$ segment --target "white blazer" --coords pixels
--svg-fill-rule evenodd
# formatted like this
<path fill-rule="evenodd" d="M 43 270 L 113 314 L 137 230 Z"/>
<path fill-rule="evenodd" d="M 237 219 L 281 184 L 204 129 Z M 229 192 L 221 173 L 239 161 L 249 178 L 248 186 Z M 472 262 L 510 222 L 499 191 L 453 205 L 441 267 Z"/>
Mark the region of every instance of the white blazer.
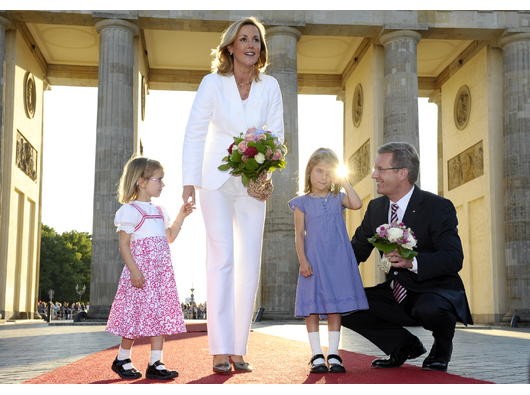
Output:
<path fill-rule="evenodd" d="M 194 100 L 186 128 L 183 145 L 182 165 L 183 177 L 183 185 L 193 185 L 197 187 L 212 190 L 219 189 L 229 178 L 231 174 L 227 171 L 220 171 L 217 167 L 222 164 L 222 158 L 228 154 L 227 149 L 233 141 L 233 137 L 245 132 L 252 127 L 269 130 L 277 136 L 282 143 L 284 139 L 283 106 L 281 92 L 277 80 L 272 76 L 260 74 L 260 81 L 252 83 L 248 99 L 242 101 L 233 75 L 229 76 L 223 76 L 216 73 L 212 73 L 205 76 L 201 82 Z"/>

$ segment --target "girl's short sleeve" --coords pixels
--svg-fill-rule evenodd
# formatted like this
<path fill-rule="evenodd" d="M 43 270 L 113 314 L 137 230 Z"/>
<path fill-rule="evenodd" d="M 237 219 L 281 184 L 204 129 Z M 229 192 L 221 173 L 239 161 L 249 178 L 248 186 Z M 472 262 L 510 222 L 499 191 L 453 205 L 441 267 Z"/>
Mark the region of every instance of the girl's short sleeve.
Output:
<path fill-rule="evenodd" d="M 169 216 L 165 208 L 161 206 L 158 206 L 162 214 L 164 222 L 165 229 L 169 228 L 171 225 L 171 221 Z"/>
<path fill-rule="evenodd" d="M 135 228 L 140 222 L 142 217 L 139 211 L 130 204 L 123 204 L 118 210 L 115 215 L 114 223 L 117 228 L 117 232 L 124 231 L 129 234 L 133 233 Z"/>
<path fill-rule="evenodd" d="M 294 212 L 297 207 L 300 211 L 305 212 L 304 209 L 303 201 L 305 201 L 301 198 L 304 196 L 299 196 L 292 199 L 288 202 L 289 208 Z"/>

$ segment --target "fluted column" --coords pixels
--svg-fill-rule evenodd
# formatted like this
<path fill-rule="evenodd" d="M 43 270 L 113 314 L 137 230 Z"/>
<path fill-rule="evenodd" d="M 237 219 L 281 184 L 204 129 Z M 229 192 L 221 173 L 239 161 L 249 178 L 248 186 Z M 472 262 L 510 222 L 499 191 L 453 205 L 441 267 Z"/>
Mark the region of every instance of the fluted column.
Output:
<path fill-rule="evenodd" d="M 0 191 L 3 190 L 3 185 L 4 155 L 3 151 L 5 146 L 4 119 L 5 97 L 4 93 L 5 87 L 5 65 L 6 31 L 10 24 L 10 21 L 5 18 L 0 16 Z M 0 223 L 2 223 L 2 193 L 0 192 Z"/>
<path fill-rule="evenodd" d="M 271 198 L 267 203 L 267 214 L 264 238 L 261 285 L 261 306 L 265 308 L 264 318 L 273 319 L 293 318 L 294 301 L 298 270 L 298 263 L 294 245 L 294 230 L 293 215 L 287 205 L 287 201 L 297 193 L 299 157 L 298 152 L 297 50 L 297 42 L 301 33 L 296 29 L 290 27 L 280 26 L 267 29 L 267 39 L 269 54 L 269 66 L 266 72 L 275 77 L 278 81 L 282 91 L 284 110 L 285 141 L 289 151 L 287 158 L 287 168 L 274 173 L 273 178 L 275 190 Z"/>
<path fill-rule="evenodd" d="M 530 289 L 528 285 L 528 279 L 530 275 L 530 116 L 530 33 L 519 33 L 504 37 L 500 43 L 503 49 L 504 73 L 504 167 L 505 193 L 505 258 L 509 312 L 519 315 L 521 319 L 530 320 Z"/>
<path fill-rule="evenodd" d="M 419 150 L 418 119 L 418 87 L 417 64 L 417 44 L 421 37 L 419 33 L 407 30 L 401 30 L 383 34 L 379 39 L 385 50 L 384 61 L 384 84 L 385 88 L 384 101 L 384 125 L 383 142 L 398 141 L 403 141 L 411 143 Z"/>
<path fill-rule="evenodd" d="M 98 101 L 94 201 L 91 279 L 91 305 L 89 314 L 91 318 L 107 318 L 114 297 L 119 276 L 123 267 L 118 250 L 118 238 L 113 222 L 114 215 L 119 205 L 116 198 L 117 185 L 124 165 L 133 153 L 134 143 L 133 69 L 135 60 L 134 51 L 134 38 L 138 33 L 138 28 L 132 23 L 122 20 L 113 20 L 107 19 L 97 23 L 96 28 L 100 35 Z"/>

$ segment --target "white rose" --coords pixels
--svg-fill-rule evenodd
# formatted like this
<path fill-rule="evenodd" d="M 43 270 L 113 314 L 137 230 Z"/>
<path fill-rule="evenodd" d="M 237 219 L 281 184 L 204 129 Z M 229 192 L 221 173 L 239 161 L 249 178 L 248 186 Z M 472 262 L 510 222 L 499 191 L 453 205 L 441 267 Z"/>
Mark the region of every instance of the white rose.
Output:
<path fill-rule="evenodd" d="M 417 245 L 417 241 L 413 238 L 409 238 L 406 244 L 403 245 L 403 247 L 408 249 L 412 249 Z"/>
<path fill-rule="evenodd" d="M 398 242 L 396 241 L 403 237 L 403 230 L 399 228 L 392 228 L 388 229 L 388 240 L 391 242 Z"/>
<path fill-rule="evenodd" d="M 258 164 L 260 164 L 264 163 L 265 159 L 265 155 L 262 153 L 260 152 L 256 154 L 254 158 Z"/>

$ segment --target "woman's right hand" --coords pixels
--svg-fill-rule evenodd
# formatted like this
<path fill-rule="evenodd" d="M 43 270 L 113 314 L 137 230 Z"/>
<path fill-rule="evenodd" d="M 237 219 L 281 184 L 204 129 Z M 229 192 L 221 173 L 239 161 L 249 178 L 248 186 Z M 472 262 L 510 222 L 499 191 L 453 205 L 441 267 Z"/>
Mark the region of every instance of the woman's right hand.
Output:
<path fill-rule="evenodd" d="M 193 207 L 195 204 L 195 187 L 192 185 L 184 185 L 183 187 L 182 198 L 184 203 L 192 203 Z M 191 197 L 191 202 L 190 200 Z"/>

